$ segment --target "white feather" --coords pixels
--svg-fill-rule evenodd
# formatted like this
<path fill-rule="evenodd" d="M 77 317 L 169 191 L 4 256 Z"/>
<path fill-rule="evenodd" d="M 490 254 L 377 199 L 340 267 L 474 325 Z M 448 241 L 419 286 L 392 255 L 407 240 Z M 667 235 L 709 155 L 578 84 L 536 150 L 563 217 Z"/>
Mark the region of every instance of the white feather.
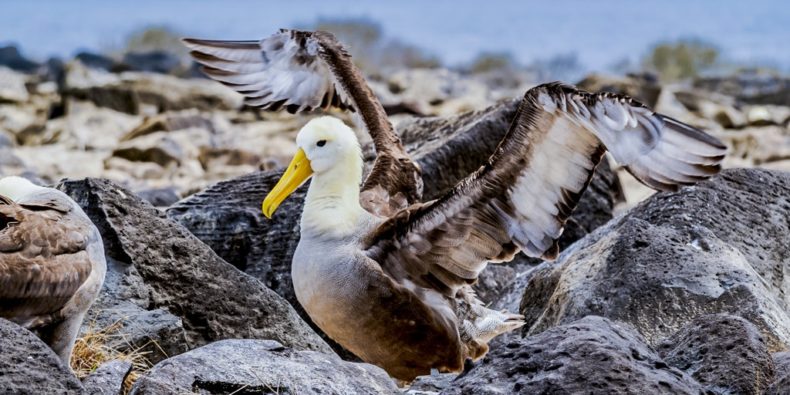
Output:
<path fill-rule="evenodd" d="M 24 178 L 15 176 L 9 176 L 0 179 L 0 194 L 9 198 L 14 201 L 18 201 L 30 194 L 46 190 L 47 188 L 36 185 Z"/>

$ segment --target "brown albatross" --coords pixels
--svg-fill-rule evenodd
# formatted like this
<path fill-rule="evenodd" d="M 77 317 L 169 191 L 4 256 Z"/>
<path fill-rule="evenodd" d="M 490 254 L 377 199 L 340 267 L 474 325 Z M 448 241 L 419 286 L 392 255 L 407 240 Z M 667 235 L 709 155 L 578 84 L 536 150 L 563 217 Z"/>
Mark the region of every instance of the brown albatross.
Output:
<path fill-rule="evenodd" d="M 53 349 L 65 365 L 69 367 L 69 361 L 77 334 L 86 312 L 98 295 L 104 280 L 106 266 L 102 242 L 99 232 L 79 206 L 65 194 L 57 190 L 37 186 L 25 179 L 17 177 L 0 178 L 0 317 L 10 320 L 34 332 Z"/>
<path fill-rule="evenodd" d="M 408 381 L 433 369 L 458 372 L 467 358 L 478 359 L 487 352 L 489 339 L 523 325 L 522 316 L 487 309 L 476 298 L 470 286 L 489 262 L 509 261 L 519 250 L 530 256 L 553 260 L 558 253 L 557 240 L 606 149 L 641 182 L 657 190 L 671 191 L 717 174 L 726 149 L 718 140 L 690 126 L 654 112 L 626 96 L 607 93 L 590 94 L 558 82 L 532 88 L 524 96 L 508 132 L 488 162 L 436 201 L 421 202 L 419 169 L 406 154 L 378 102 L 340 44 L 328 33 L 283 30 L 261 41 L 226 41 L 184 40 L 197 61 L 203 64 L 208 75 L 246 95 L 246 103 L 269 109 L 285 108 L 294 112 L 333 105 L 355 111 L 362 125 L 372 136 L 378 154 L 372 170 L 363 184 L 361 152 L 355 133 L 338 119 L 323 117 L 312 120 L 297 134 L 297 154 L 263 204 L 263 213 L 270 218 L 280 203 L 311 176 L 301 220 L 301 238 L 293 258 L 292 276 L 298 300 L 321 330 L 365 361 L 379 365 L 396 378 Z"/>

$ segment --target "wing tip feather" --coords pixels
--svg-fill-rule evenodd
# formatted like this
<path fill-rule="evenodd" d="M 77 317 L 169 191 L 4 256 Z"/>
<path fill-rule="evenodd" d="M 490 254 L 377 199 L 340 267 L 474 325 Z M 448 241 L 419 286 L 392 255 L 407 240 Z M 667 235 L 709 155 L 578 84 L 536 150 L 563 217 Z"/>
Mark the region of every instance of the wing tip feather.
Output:
<path fill-rule="evenodd" d="M 181 38 L 180 41 L 186 46 L 190 48 L 198 48 L 203 47 L 220 48 L 253 49 L 257 49 L 259 45 L 259 40 L 214 40 L 191 38 Z"/>
<path fill-rule="evenodd" d="M 549 261 L 553 261 L 558 257 L 559 253 L 559 246 L 558 239 L 555 239 L 550 247 L 545 251 L 543 253 L 541 256 L 542 259 Z"/>
<path fill-rule="evenodd" d="M 666 124 L 669 125 L 672 130 L 680 133 L 688 137 L 705 144 L 724 153 L 727 151 L 727 146 L 718 139 L 703 131 L 695 127 L 663 114 L 655 113 L 654 115 L 660 119 Z"/>

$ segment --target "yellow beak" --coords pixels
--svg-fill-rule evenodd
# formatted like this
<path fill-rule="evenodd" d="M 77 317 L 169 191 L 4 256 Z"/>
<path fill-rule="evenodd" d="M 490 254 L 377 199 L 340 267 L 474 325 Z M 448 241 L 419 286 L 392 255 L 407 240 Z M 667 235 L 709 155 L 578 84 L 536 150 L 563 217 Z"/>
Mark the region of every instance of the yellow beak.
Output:
<path fill-rule="evenodd" d="M 303 150 L 300 147 L 281 178 L 264 200 L 262 206 L 263 215 L 271 220 L 273 214 L 281 203 L 310 177 L 313 173 L 309 160 Z"/>

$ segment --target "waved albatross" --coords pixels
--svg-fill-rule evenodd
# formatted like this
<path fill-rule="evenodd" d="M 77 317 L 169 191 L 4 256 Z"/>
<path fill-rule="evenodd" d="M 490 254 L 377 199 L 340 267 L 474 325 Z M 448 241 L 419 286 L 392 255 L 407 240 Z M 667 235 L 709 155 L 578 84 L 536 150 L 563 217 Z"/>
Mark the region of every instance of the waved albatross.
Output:
<path fill-rule="evenodd" d="M 36 333 L 58 355 L 67 367 L 74 343 L 85 314 L 98 295 L 104 280 L 106 269 L 103 245 L 99 232 L 79 206 L 65 194 L 55 189 L 37 186 L 25 179 L 17 177 L 0 178 L 0 317 L 10 320 Z"/>
<path fill-rule="evenodd" d="M 391 376 L 408 381 L 433 369 L 456 372 L 463 369 L 465 360 L 483 357 L 492 338 L 523 325 L 523 316 L 486 309 L 470 288 L 487 263 L 509 261 L 519 250 L 532 257 L 555 258 L 558 253 L 557 240 L 606 150 L 641 182 L 657 190 L 670 191 L 717 174 L 726 149 L 719 141 L 701 131 L 653 111 L 629 97 L 610 93 L 590 94 L 560 83 L 545 84 L 527 91 L 507 133 L 489 160 L 439 199 L 422 203 L 420 169 L 409 159 L 382 108 L 340 44 L 329 33 L 283 30 L 261 41 L 230 41 L 184 40 L 197 61 L 203 64 L 206 74 L 245 95 L 247 104 L 275 110 L 284 107 L 292 112 L 335 106 L 354 111 L 361 126 L 372 136 L 378 157 L 364 183 L 360 145 L 353 131 L 337 118 L 321 117 L 308 122 L 297 136 L 297 153 L 279 181 L 263 202 L 263 213 L 270 219 L 280 203 L 311 176 L 301 219 L 301 238 L 293 257 L 292 274 L 296 295 L 306 312 L 325 333 L 365 361 L 383 367 Z"/>

